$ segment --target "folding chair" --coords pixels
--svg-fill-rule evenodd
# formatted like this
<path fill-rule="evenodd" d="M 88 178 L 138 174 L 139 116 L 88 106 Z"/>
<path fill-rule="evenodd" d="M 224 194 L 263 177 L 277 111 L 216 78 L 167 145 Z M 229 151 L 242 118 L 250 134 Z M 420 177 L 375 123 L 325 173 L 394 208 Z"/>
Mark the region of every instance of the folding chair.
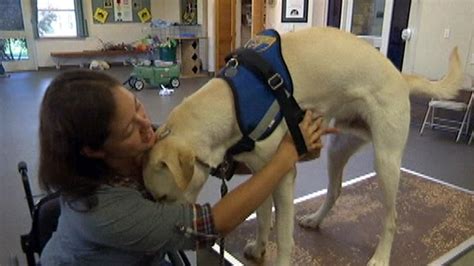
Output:
<path fill-rule="evenodd" d="M 472 107 L 474 100 L 474 93 L 473 80 L 471 76 L 466 74 L 464 80 L 463 84 L 461 89 L 467 92 L 469 96 L 467 101 L 453 100 L 438 100 L 433 98 L 429 101 L 427 110 L 419 134 L 422 136 L 425 126 L 429 126 L 433 129 L 439 128 L 457 132 L 456 141 L 457 143 L 463 134 L 468 135 L 471 117 Z M 444 118 L 436 114 L 437 109 L 447 110 L 457 112 L 462 114 L 462 120 L 457 120 L 450 118 Z"/>
<path fill-rule="evenodd" d="M 27 166 L 25 162 L 20 162 L 18 165 L 18 170 L 21 176 L 26 198 L 29 208 L 30 214 L 32 218 L 32 226 L 29 233 L 20 236 L 22 249 L 26 256 L 28 266 L 32 266 L 37 265 L 36 256 L 40 256 L 43 249 L 46 244 L 51 237 L 52 233 L 56 230 L 59 216 L 60 215 L 59 196 L 59 192 L 49 194 L 42 198 L 36 203 L 34 202 L 27 173 Z"/>

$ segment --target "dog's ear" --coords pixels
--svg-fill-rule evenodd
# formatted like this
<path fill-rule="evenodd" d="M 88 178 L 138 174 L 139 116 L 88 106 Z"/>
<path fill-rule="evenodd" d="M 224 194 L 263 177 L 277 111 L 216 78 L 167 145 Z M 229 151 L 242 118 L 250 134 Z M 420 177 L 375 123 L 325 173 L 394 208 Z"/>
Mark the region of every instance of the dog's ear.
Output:
<path fill-rule="evenodd" d="M 152 149 L 146 160 L 148 162 L 145 168 L 145 176 L 153 176 L 153 173 L 159 173 L 161 169 L 166 168 L 170 172 L 178 187 L 180 189 L 184 191 L 189 184 L 194 174 L 195 154 L 193 150 L 187 145 L 181 142 L 176 138 L 167 135 L 166 137 L 158 141 Z M 159 176 L 156 178 L 165 178 Z"/>
<path fill-rule="evenodd" d="M 194 152 L 190 149 L 186 147 L 180 147 L 170 152 L 164 159 L 164 162 L 174 177 L 176 183 L 179 188 L 183 191 L 187 188 L 192 178 L 194 173 L 195 157 Z"/>

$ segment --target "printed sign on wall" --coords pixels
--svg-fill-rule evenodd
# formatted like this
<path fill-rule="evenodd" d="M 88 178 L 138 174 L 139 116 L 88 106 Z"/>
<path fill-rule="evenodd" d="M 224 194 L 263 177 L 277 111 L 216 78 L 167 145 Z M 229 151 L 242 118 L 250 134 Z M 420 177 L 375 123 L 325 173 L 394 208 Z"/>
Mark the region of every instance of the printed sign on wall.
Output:
<path fill-rule="evenodd" d="M 120 22 L 122 21 L 129 22 L 133 21 L 132 9 L 131 0 L 115 0 L 114 7 L 114 15 L 115 21 Z"/>
<path fill-rule="evenodd" d="M 150 21 L 152 18 L 151 11 L 151 7 L 150 0 L 90 0 L 92 3 L 92 14 L 94 23 L 128 23 L 139 22 L 144 23 Z M 100 7 L 99 13 L 95 14 Z M 105 20 L 101 19 L 105 17 Z"/>

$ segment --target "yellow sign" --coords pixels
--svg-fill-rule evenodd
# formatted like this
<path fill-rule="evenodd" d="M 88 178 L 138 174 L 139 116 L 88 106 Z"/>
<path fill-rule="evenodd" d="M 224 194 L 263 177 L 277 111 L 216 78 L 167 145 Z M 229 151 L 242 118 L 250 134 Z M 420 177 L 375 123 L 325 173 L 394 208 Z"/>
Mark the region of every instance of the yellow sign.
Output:
<path fill-rule="evenodd" d="M 94 11 L 94 16 L 93 16 L 95 20 L 99 21 L 101 23 L 105 23 L 108 15 L 108 12 L 105 10 L 101 8 L 96 8 L 95 13 Z"/>
<path fill-rule="evenodd" d="M 139 18 L 142 23 L 144 23 L 150 20 L 151 19 L 151 15 L 148 9 L 146 8 L 144 8 L 137 12 Z"/>

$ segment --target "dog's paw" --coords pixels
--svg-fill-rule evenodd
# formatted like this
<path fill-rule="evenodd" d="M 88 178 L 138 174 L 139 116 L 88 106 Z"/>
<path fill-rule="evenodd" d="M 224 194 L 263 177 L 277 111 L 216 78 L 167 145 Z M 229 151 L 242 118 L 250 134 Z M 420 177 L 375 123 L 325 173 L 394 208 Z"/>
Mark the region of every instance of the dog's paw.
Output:
<path fill-rule="evenodd" d="M 312 215 L 306 215 L 298 219 L 298 224 L 303 227 L 307 228 L 318 229 L 322 219 L 315 215 L 311 214 Z"/>
<path fill-rule="evenodd" d="M 265 244 L 262 244 L 258 245 L 255 240 L 248 243 L 247 244 L 244 249 L 244 257 L 255 262 L 259 263 L 263 262 L 264 257 L 265 253 Z"/>
<path fill-rule="evenodd" d="M 373 256 L 367 264 L 367 266 L 389 266 L 388 260 L 384 260 L 378 259 L 374 257 Z"/>

